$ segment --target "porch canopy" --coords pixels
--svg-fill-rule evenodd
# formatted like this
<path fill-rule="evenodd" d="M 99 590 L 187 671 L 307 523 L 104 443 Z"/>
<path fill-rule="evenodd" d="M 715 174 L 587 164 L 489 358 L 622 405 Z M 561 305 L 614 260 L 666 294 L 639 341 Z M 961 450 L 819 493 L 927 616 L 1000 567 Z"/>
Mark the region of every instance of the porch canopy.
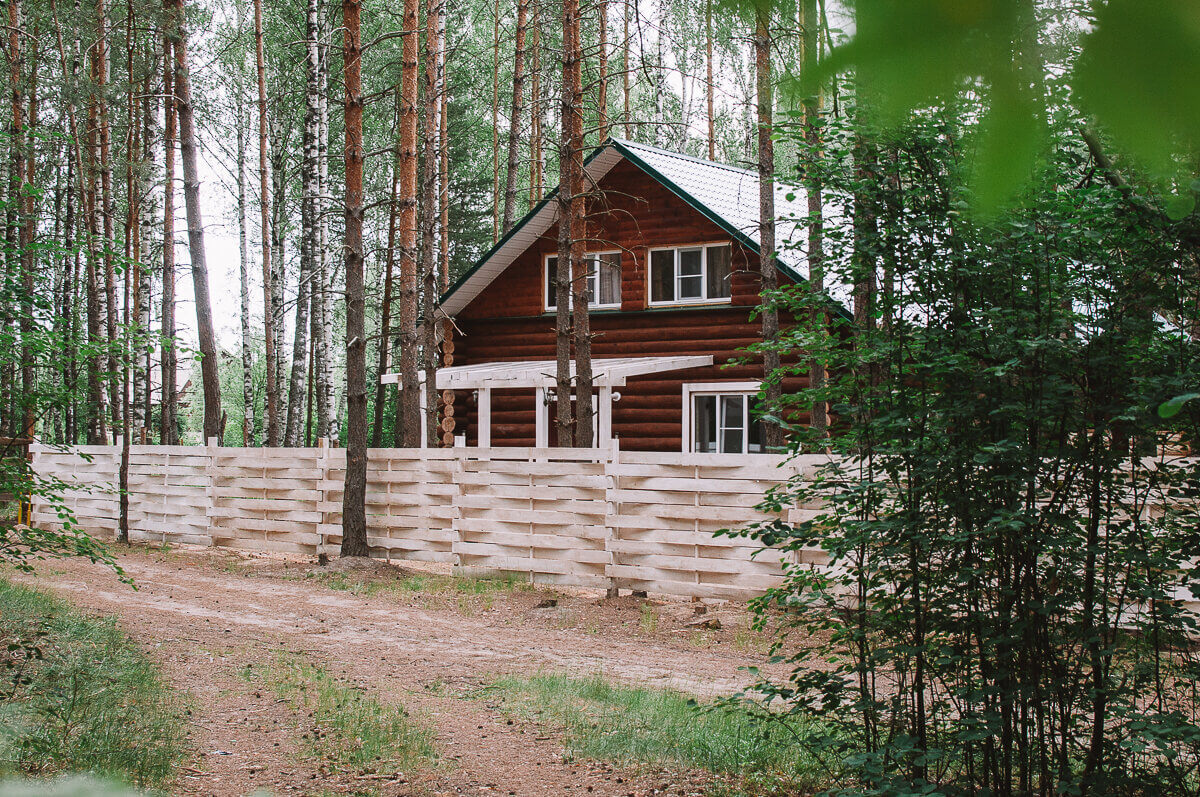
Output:
<path fill-rule="evenodd" d="M 437 390 L 475 390 L 478 398 L 478 444 L 482 447 L 491 446 L 491 390 L 532 388 L 534 392 L 536 447 L 549 446 L 548 415 L 541 409 L 546 403 L 547 391 L 557 386 L 557 362 L 553 360 L 495 362 L 438 368 L 436 378 Z M 613 388 L 625 386 L 627 378 L 713 365 L 713 355 L 680 355 L 618 358 L 600 358 L 592 360 L 593 384 L 599 390 L 598 413 L 598 441 L 604 446 L 612 437 L 612 418 Z M 402 385 L 401 374 L 389 373 L 381 376 L 380 383 Z M 573 380 L 576 373 L 576 361 L 571 359 L 570 369 Z M 425 373 L 420 372 L 420 382 L 425 382 Z"/>

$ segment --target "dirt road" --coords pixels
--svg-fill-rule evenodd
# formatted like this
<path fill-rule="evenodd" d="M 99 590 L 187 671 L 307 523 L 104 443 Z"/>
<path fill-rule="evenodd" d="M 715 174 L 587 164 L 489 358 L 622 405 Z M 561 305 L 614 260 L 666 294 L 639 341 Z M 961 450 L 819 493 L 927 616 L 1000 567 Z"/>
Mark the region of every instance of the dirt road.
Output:
<path fill-rule="evenodd" d="M 510 589 L 482 596 L 391 591 L 366 596 L 328 587 L 309 564 L 204 550 L 133 550 L 120 554 L 120 563 L 140 587 L 136 592 L 119 583 L 109 570 L 82 562 L 55 563 L 36 581 L 89 611 L 116 615 L 124 629 L 160 662 L 171 682 L 193 695 L 191 738 L 196 754 L 173 791 L 180 794 L 243 795 L 262 788 L 274 794 L 351 793 L 365 784 L 328 775 L 298 754 L 301 721 L 288 706 L 241 674 L 246 666 L 269 661 L 281 653 L 301 655 L 383 699 L 399 701 L 435 726 L 442 764 L 386 785 L 384 794 L 614 795 L 699 794 L 699 776 L 665 772 L 632 772 L 593 762 L 564 762 L 562 740 L 546 729 L 517 722 L 469 694 L 496 675 L 542 671 L 595 674 L 630 683 L 671 687 L 703 696 L 732 693 L 748 682 L 740 666 L 762 663 L 761 640 L 747 630 L 743 607 L 712 608 L 703 618 L 719 618 L 721 630 L 697 628 L 695 607 L 686 603 L 647 604 L 627 598 L 605 601 L 595 594 Z"/>

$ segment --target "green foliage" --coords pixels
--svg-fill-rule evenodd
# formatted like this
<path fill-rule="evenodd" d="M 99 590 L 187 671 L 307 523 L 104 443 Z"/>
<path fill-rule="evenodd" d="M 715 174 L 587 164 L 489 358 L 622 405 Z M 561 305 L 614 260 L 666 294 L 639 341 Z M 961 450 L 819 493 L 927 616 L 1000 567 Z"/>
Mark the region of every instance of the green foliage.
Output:
<path fill-rule="evenodd" d="M 686 695 L 669 690 L 617 686 L 600 676 L 581 678 L 546 673 L 529 678 L 507 677 L 496 680 L 480 696 L 499 699 L 507 710 L 565 730 L 567 747 L 576 755 L 601 760 L 706 769 L 715 773 L 735 775 L 766 775 L 795 789 L 819 786 L 828 775 L 803 749 L 822 729 L 819 723 L 803 719 L 782 717 L 746 706 L 721 704 L 700 705 Z"/>
<path fill-rule="evenodd" d="M 1193 763 L 1200 754 L 1200 703 L 1193 687 L 1200 667 L 1192 643 L 1200 623 L 1183 602 L 1200 589 L 1193 557 L 1200 538 L 1200 470 L 1169 452 L 1200 440 L 1200 415 L 1190 403 L 1168 419 L 1156 410 L 1200 385 L 1198 280 L 1188 222 L 1173 222 L 1090 169 L 1084 145 L 1062 133 L 1015 210 L 985 218 L 971 212 L 971 143 L 979 128 L 945 109 L 884 129 L 835 121 L 827 125 L 824 157 L 809 153 L 824 181 L 831 210 L 854 223 L 827 235 L 827 284 L 858 285 L 857 324 L 833 317 L 834 334 L 811 320 L 824 301 L 803 288 L 782 290 L 777 298 L 802 322 L 781 345 L 824 364 L 832 375 L 826 389 L 788 396 L 776 417 L 827 401 L 837 422 L 829 440 L 798 427 L 795 451 L 829 450 L 833 455 L 820 469 L 766 496 L 767 510 L 800 503 L 824 508 L 803 523 L 764 522 L 740 533 L 785 550 L 823 549 L 829 568 L 795 567 L 756 609 L 786 609 L 780 654 L 793 650 L 788 636 L 820 641 L 818 649 L 788 655 L 797 667 L 788 682 L 760 686 L 781 710 L 827 723 L 838 731 L 824 740 L 819 753 L 847 768 L 837 793 L 871 795 L 993 793 L 1196 794 L 1200 786 Z"/>
<path fill-rule="evenodd" d="M 1195 199 L 1187 185 L 1195 174 L 1196 132 L 1200 124 L 1200 11 L 1191 0 L 1105 0 L 1082 7 L 1045 0 L 965 0 L 949 3 L 938 0 L 858 0 L 853 3 L 853 34 L 827 59 L 819 75 L 808 75 L 809 85 L 841 73 L 852 74 L 858 88 L 858 102 L 868 104 L 886 126 L 903 125 L 911 114 L 968 99 L 979 104 L 983 130 L 972 165 L 973 204 L 992 213 L 1030 183 L 1049 142 L 1044 110 L 1049 98 L 1064 91 L 1074 96 L 1084 115 L 1114 136 L 1122 149 L 1158 176 L 1171 178 L 1177 185 L 1163 187 L 1193 208 Z"/>
<path fill-rule="evenodd" d="M 183 711 L 179 697 L 167 686 L 158 670 L 109 619 L 99 620 L 82 616 L 62 602 L 30 589 L 0 581 L 0 630 L 5 642 L 3 691 L 0 695 L 0 774 L 22 773 L 41 776 L 63 772 L 84 772 L 140 786 L 161 786 L 169 781 L 184 756 Z M 78 784 L 64 782 L 46 793 L 80 793 Z M 16 786 L 0 787 L 0 794 L 21 793 Z"/>
<path fill-rule="evenodd" d="M 427 765 L 436 757 L 433 732 L 426 724 L 413 718 L 403 706 L 379 701 L 333 677 L 325 670 L 297 657 L 284 657 L 269 665 L 247 669 L 246 676 L 261 679 L 282 699 L 311 718 L 311 724 L 306 724 L 303 735 L 305 756 L 321 762 L 331 772 L 347 772 L 355 774 L 389 774 Z"/>

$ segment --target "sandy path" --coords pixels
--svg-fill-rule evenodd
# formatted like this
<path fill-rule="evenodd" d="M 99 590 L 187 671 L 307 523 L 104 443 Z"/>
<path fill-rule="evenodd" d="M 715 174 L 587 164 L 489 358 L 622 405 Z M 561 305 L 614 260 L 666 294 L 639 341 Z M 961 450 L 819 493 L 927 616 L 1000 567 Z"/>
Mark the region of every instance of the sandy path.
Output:
<path fill-rule="evenodd" d="M 738 667 L 761 662 L 761 656 L 730 642 L 745 624 L 744 611 L 734 606 L 719 611 L 725 629 L 702 635 L 689 626 L 693 608 L 684 603 L 655 606 L 650 629 L 637 602 L 601 602 L 589 594 L 559 595 L 556 608 L 536 608 L 547 592 L 507 592 L 480 605 L 461 605 L 387 593 L 368 598 L 334 590 L 302 576 L 307 564 L 264 559 L 248 563 L 226 553 L 177 551 L 166 554 L 136 549 L 121 555 L 121 564 L 140 586 L 135 592 L 117 582 L 110 571 L 82 562 L 58 563 L 37 580 L 87 610 L 117 615 L 123 627 L 162 663 L 169 678 L 194 696 L 191 736 L 197 755 L 174 790 L 179 794 L 244 795 L 262 787 L 276 794 L 350 793 L 364 782 L 328 777 L 296 754 L 300 718 L 242 672 L 245 667 L 287 652 L 311 657 L 337 675 L 405 705 L 434 724 L 444 765 L 385 784 L 384 794 L 623 795 L 699 793 L 698 784 L 666 773 L 630 773 L 592 762 L 564 763 L 562 741 L 542 728 L 515 723 L 483 701 L 462 696 L 495 674 L 553 671 L 604 675 L 625 682 L 672 687 L 703 696 L 732 693 L 748 682 Z"/>

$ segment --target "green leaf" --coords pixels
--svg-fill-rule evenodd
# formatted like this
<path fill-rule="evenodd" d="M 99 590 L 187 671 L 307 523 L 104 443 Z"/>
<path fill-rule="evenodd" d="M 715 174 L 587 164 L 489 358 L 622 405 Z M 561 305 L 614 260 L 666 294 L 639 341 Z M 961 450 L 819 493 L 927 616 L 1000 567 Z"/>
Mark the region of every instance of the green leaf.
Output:
<path fill-rule="evenodd" d="M 1192 0 L 1111 0 L 1100 7 L 1093 31 L 1086 37 L 1075 77 L 1077 92 L 1084 105 L 1116 139 L 1120 146 L 1150 168 L 1165 174 L 1175 171 L 1174 155 L 1195 149 L 1200 123 L 1200 5 Z"/>
<path fill-rule="evenodd" d="M 1167 419 L 1171 418 L 1180 413 L 1187 402 L 1200 398 L 1200 393 L 1190 393 L 1175 397 L 1161 404 L 1158 408 L 1158 413 L 1161 418 Z"/>

